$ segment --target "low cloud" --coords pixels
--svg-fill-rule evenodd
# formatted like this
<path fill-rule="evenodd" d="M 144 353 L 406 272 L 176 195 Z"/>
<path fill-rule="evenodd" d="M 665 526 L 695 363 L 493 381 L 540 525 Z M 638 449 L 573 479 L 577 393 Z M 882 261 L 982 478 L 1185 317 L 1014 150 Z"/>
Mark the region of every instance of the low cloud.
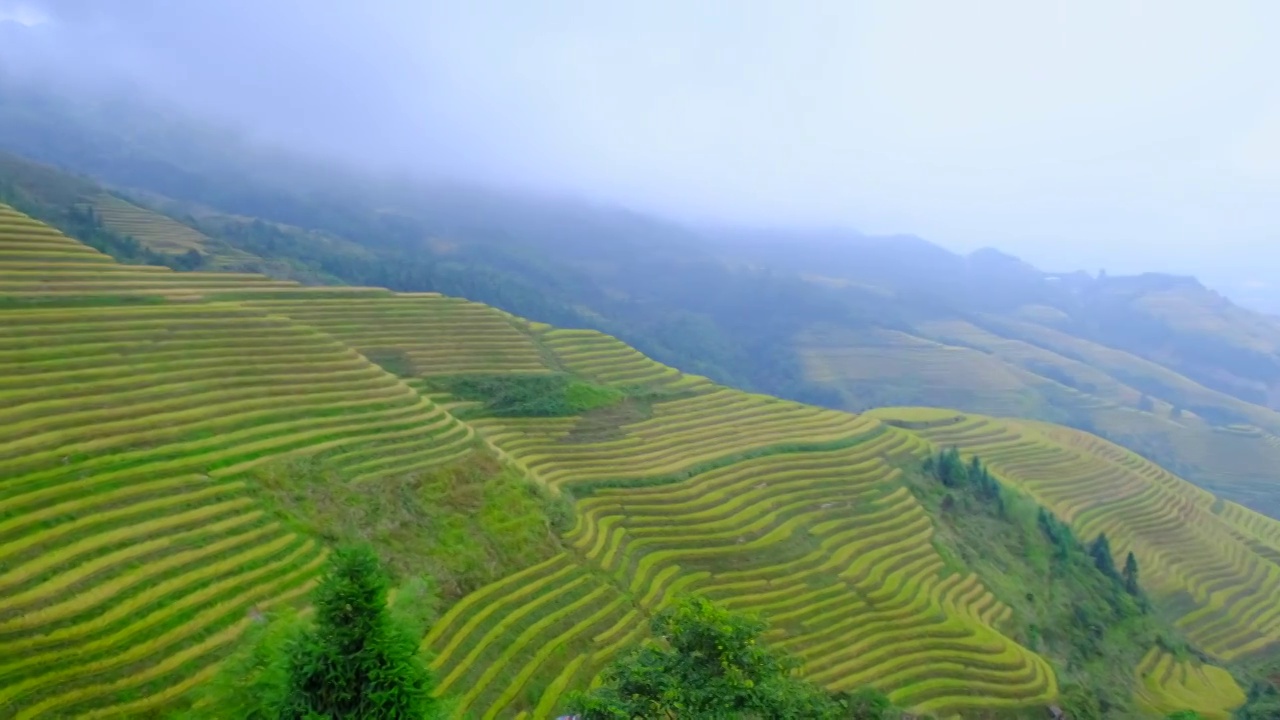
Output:
<path fill-rule="evenodd" d="M 1210 273 L 1239 279 L 1264 266 L 1280 271 L 1280 251 L 1263 241 L 1280 221 L 1275 195 L 1280 88 L 1271 80 L 1280 52 L 1269 30 L 1280 25 L 1280 4 L 1245 0 L 1142 2 L 1099 0 L 1059 3 L 989 0 L 961 4 L 935 0 L 633 2 L 478 0 L 472 2 L 233 0 L 205 3 L 152 0 L 60 0 L 38 5 L 95 66 L 109 65 L 210 116 L 238 123 L 263 137 L 368 162 L 574 191 L 689 217 L 849 226 L 872 232 L 913 232 L 961 250 L 994 244 L 1044 266 Z"/>

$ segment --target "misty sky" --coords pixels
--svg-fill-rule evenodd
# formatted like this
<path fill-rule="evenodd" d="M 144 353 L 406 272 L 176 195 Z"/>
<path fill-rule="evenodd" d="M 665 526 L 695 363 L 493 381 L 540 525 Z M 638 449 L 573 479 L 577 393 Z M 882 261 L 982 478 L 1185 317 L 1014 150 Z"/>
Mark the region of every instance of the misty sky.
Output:
<path fill-rule="evenodd" d="M 1280 281 L 1280 2 L 1219 0 L 727 0 L 723 1 L 409 0 L 221 0 L 217 2 L 0 0 L 0 16 L 57 28 L 95 68 L 129 73 L 201 110 L 240 123 L 266 137 L 378 163 L 577 191 L 695 218 L 844 225 L 868 232 L 911 232 L 961 251 L 991 244 L 1049 269 L 1157 270 L 1191 273 L 1225 284 Z"/>

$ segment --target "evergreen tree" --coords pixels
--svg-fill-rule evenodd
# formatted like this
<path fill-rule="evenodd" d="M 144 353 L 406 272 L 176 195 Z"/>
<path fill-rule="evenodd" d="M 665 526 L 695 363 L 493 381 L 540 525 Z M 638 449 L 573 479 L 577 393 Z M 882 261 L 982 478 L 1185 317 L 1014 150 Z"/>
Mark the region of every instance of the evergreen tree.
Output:
<path fill-rule="evenodd" d="M 936 478 L 945 486 L 951 488 L 959 487 L 966 481 L 968 473 L 957 449 L 953 447 L 939 453 L 935 462 L 931 463 L 931 468 Z"/>
<path fill-rule="evenodd" d="M 1139 577 L 1139 569 L 1134 553 L 1128 552 L 1123 570 L 1123 579 L 1126 591 L 1135 596 L 1138 596 L 1140 592 Z"/>
<path fill-rule="evenodd" d="M 387 607 L 387 580 L 373 551 L 366 547 L 343 548 L 335 552 L 328 572 L 316 592 L 316 625 L 293 641 L 288 650 L 288 673 L 282 717 L 312 720 L 347 718 L 387 720 L 419 720 L 436 715 L 436 702 L 431 695 L 432 678 L 418 655 L 418 640 L 392 620 Z"/>
<path fill-rule="evenodd" d="M 1115 566 L 1110 544 L 1105 533 L 1101 533 L 1093 543 L 1090 548 L 1090 554 L 1093 559 L 1096 566 L 1102 573 L 1114 579 L 1120 579 L 1119 574 Z"/>
<path fill-rule="evenodd" d="M 981 479 L 986 473 L 985 469 L 977 455 L 971 458 L 966 474 L 968 480 L 972 483 L 978 483 L 981 487 Z"/>

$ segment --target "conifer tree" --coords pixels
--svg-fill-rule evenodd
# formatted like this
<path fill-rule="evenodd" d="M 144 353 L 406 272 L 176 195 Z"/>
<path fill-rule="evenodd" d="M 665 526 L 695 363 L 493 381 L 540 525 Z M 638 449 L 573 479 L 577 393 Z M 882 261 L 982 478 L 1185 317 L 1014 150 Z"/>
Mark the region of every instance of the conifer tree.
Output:
<path fill-rule="evenodd" d="M 1134 553 L 1128 552 L 1123 570 L 1123 579 L 1126 591 L 1132 595 L 1138 596 L 1140 592 L 1139 577 L 1139 569 Z"/>
<path fill-rule="evenodd" d="M 316 591 L 316 625 L 294 640 L 288 650 L 288 674 L 282 718 L 313 720 L 351 718 L 366 720 L 418 720 L 436 716 L 436 702 L 431 695 L 432 678 L 418 655 L 418 641 L 392 620 L 387 607 L 387 580 L 373 551 L 364 546 L 336 550 L 329 570 Z"/>
<path fill-rule="evenodd" d="M 1104 574 L 1114 579 L 1119 579 L 1119 574 L 1115 566 L 1110 544 L 1105 534 L 1102 532 L 1090 547 L 1090 554 L 1094 560 L 1096 567 Z"/>

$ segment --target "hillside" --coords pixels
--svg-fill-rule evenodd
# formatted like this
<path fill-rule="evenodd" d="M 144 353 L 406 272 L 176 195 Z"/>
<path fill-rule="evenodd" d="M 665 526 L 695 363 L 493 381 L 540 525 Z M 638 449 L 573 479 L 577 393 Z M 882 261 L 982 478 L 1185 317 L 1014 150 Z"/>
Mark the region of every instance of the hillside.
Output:
<path fill-rule="evenodd" d="M 459 711 L 482 717 L 545 717 L 569 688 L 582 687 L 621 648 L 642 636 L 646 617 L 680 592 L 702 592 L 731 607 L 761 612 L 775 624 L 770 640 L 802 657 L 806 674 L 834 690 L 874 683 L 902 705 L 942 714 L 1036 713 L 1060 699 L 1063 673 L 1086 678 L 1031 641 L 1029 609 L 991 569 L 968 559 L 918 481 L 920 462 L 937 446 L 976 452 L 1002 480 L 1067 519 L 1085 540 L 1101 529 L 1141 560 L 1144 584 L 1160 609 L 1143 632 L 1119 629 L 1101 658 L 1131 663 L 1115 703 L 1156 706 L 1209 685 L 1229 710 L 1240 691 L 1214 665 L 1190 659 L 1179 638 L 1241 675 L 1277 651 L 1280 523 L 1215 497 L 1130 453 L 1084 433 L 1055 426 L 913 410 L 857 415 L 734 390 L 666 367 L 601 332 L 553 328 L 454 297 L 349 287 L 310 287 L 256 275 L 124 265 L 6 207 L 0 214 L 0 298 L 5 436 L 0 594 L 0 705 L 10 717 L 138 715 L 169 708 L 208 677 L 255 616 L 304 599 L 331 542 L 358 537 L 374 543 L 404 583 L 428 575 L 438 584 L 440 617 L 422 643 Z"/>
<path fill-rule="evenodd" d="M 909 429 L 938 447 L 954 447 L 982 458 L 1001 480 L 1020 489 L 1070 523 L 1084 538 L 1106 533 L 1118 554 L 1133 552 L 1145 570 L 1144 585 L 1156 598 L 1187 611 L 1177 622 L 1194 644 L 1215 657 L 1231 660 L 1280 642 L 1280 609 L 1273 600 L 1280 592 L 1280 558 L 1276 522 L 1238 505 L 1218 499 L 1123 448 L 1078 431 L 1037 422 L 1004 420 L 935 411 L 889 409 L 876 410 L 868 414 Z"/>
<path fill-rule="evenodd" d="M 125 262 L 193 269 L 256 272 L 309 284 L 378 286 L 404 292 L 437 292 L 476 300 L 533 320 L 609 333 L 665 364 L 735 387 L 853 412 L 884 405 L 927 405 L 1061 423 L 1100 434 L 1231 500 L 1280 518 L 1273 468 L 1280 465 L 1280 414 L 1273 409 L 1276 319 L 1239 308 L 1190 279 L 1160 276 L 1114 277 L 1046 273 L 993 250 L 960 256 L 918 238 L 689 228 L 644 215 L 568 201 L 462 187 L 404 184 L 391 188 L 333 167 L 286 173 L 298 163 L 267 167 L 245 148 L 229 146 L 220 160 L 208 157 L 209 136 L 177 124 L 160 133 L 205 144 L 199 163 L 161 143 L 137 150 L 153 163 L 89 161 L 78 145 L 16 143 L 10 147 L 124 184 L 110 190 L 91 180 L 9 156 L 0 157 L 0 197 Z M 54 126 L 37 130 L 50 141 L 69 132 Z M 93 133 L 75 137 L 95 148 L 101 141 Z"/>

